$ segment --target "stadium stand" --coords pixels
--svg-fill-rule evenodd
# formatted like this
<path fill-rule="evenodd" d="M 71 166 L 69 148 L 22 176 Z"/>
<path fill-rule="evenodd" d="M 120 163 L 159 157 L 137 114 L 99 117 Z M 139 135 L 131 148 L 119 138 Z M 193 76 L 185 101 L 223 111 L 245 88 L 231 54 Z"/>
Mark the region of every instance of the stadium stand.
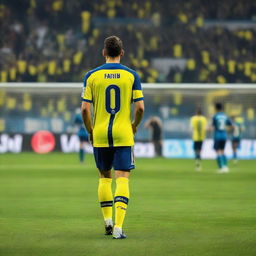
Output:
<path fill-rule="evenodd" d="M 2 38 L 0 48 L 0 82 L 77 82 L 81 81 L 86 71 L 102 63 L 101 51 L 103 38 L 111 34 L 115 34 L 121 37 L 124 41 L 127 54 L 124 58 L 123 63 L 137 70 L 141 77 L 142 82 L 171 82 L 180 83 L 184 82 L 201 83 L 252 83 L 256 81 L 256 53 L 255 49 L 256 39 L 255 21 L 256 2 L 248 0 L 205 1 L 201 0 L 177 1 L 169 1 L 165 0 L 153 2 L 147 0 L 135 1 L 114 0 L 76 1 L 54 0 L 22 0 L 12 1 L 2 0 L 0 6 L 0 17 Z"/>

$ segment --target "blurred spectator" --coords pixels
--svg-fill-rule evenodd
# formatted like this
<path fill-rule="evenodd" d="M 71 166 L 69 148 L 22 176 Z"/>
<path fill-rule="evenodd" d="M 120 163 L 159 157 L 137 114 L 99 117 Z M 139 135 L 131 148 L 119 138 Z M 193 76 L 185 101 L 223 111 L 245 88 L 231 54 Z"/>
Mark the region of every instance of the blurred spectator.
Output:
<path fill-rule="evenodd" d="M 255 50 L 256 38 L 255 28 L 243 26 L 230 28 L 218 24 L 207 26 L 207 22 L 226 21 L 230 22 L 237 20 L 249 22 L 256 19 L 256 2 L 248 0 L 229 0 L 223 1 L 219 0 L 207 2 L 200 0 L 177 1 L 171 0 L 156 1 L 144 0 L 138 1 L 112 0 L 108 1 L 102 0 L 89 1 L 79 0 L 74 1 L 62 0 L 20 0 L 14 1 L 2 0 L 0 6 L 1 39 L 0 48 L 0 82 L 10 81 L 51 82 L 80 82 L 86 71 L 102 63 L 101 52 L 103 39 L 111 34 L 116 34 L 122 38 L 129 53 L 124 59 L 123 63 L 137 70 L 143 82 L 177 82 L 216 82 L 221 83 L 232 82 L 256 82 Z M 185 67 L 171 67 L 169 74 L 163 75 L 151 63 L 152 58 L 165 58 L 184 59 L 186 63 Z"/>

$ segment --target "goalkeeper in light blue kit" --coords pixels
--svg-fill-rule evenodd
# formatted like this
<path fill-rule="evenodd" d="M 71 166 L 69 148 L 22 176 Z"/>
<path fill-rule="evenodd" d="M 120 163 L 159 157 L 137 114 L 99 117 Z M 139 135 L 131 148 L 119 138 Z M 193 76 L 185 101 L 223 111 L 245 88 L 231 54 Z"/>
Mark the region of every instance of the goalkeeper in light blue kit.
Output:
<path fill-rule="evenodd" d="M 214 131 L 214 148 L 217 154 L 217 162 L 219 169 L 219 173 L 224 173 L 229 171 L 227 158 L 224 152 L 227 139 L 227 130 L 231 128 L 232 124 L 229 118 L 223 111 L 223 107 L 221 103 L 216 103 L 215 106 L 216 113 L 213 117 L 212 122 L 212 128 Z"/>
<path fill-rule="evenodd" d="M 83 163 L 85 158 L 85 153 L 84 146 L 85 148 L 85 143 L 88 139 L 88 135 L 85 129 L 81 114 L 80 110 L 79 108 L 76 112 L 75 121 L 74 119 L 74 124 L 78 127 L 78 131 L 77 134 L 79 138 L 80 143 L 79 152 L 79 157 L 80 163 Z"/>

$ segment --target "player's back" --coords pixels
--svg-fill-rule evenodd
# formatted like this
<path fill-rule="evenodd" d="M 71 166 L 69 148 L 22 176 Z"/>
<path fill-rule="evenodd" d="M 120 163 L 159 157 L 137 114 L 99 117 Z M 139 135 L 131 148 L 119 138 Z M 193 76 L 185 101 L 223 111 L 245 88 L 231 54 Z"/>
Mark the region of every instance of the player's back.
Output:
<path fill-rule="evenodd" d="M 205 139 L 206 135 L 206 130 L 207 122 L 206 118 L 202 115 L 196 115 L 191 118 L 191 126 L 193 131 L 193 135 L 192 136 L 194 141 L 203 141 Z"/>
<path fill-rule="evenodd" d="M 227 126 L 231 126 L 231 122 L 227 115 L 223 112 L 219 112 L 215 114 L 213 118 L 214 135 L 214 139 L 217 140 L 226 140 L 227 138 Z"/>
<path fill-rule="evenodd" d="M 139 77 L 136 72 L 118 63 L 107 63 L 87 73 L 85 77 L 84 86 L 84 91 L 82 97 L 85 101 L 93 102 L 94 112 L 94 122 L 93 135 L 94 141 L 93 146 L 96 147 L 123 146 L 130 146 L 134 145 L 133 133 L 131 123 L 131 102 L 139 100 L 143 98 Z"/>

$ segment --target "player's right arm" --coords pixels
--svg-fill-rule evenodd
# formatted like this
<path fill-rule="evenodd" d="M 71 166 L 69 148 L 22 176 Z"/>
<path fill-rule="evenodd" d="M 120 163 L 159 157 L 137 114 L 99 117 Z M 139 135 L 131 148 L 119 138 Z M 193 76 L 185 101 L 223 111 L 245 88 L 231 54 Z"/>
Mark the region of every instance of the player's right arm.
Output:
<path fill-rule="evenodd" d="M 140 123 L 143 117 L 144 113 L 144 102 L 145 101 L 141 100 L 134 103 L 135 104 L 134 115 L 134 119 L 132 123 L 133 133 L 135 134 L 137 131 L 138 126 Z"/>

